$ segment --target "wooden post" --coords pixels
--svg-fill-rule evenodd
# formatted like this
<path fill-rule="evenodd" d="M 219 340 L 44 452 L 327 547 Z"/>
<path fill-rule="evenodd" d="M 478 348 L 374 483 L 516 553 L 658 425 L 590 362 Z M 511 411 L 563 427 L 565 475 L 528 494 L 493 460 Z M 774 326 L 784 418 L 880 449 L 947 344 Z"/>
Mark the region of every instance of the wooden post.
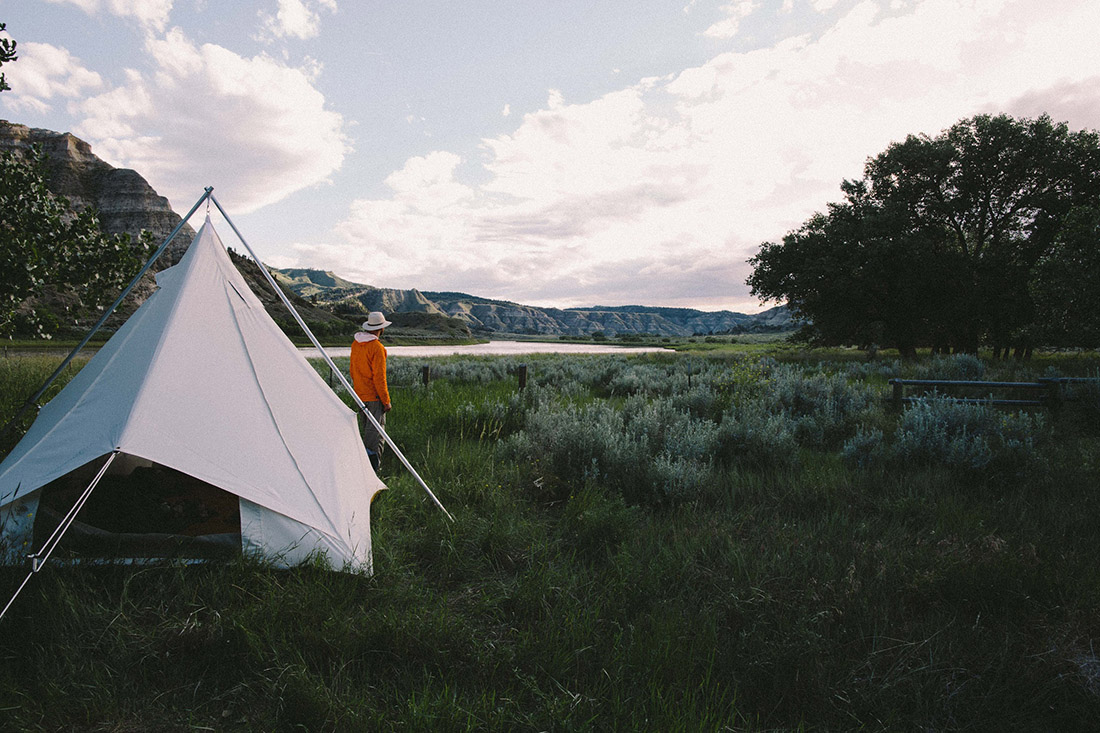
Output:
<path fill-rule="evenodd" d="M 518 372 L 518 386 L 520 390 L 524 390 L 527 384 L 528 370 L 526 364 L 520 364 Z"/>
<path fill-rule="evenodd" d="M 425 387 L 429 386 L 430 382 L 430 365 L 424 365 L 422 368 L 422 383 Z"/>
<path fill-rule="evenodd" d="M 903 402 L 904 386 L 900 380 L 894 379 L 889 381 L 892 386 L 892 403 L 895 409 L 901 409 Z"/>
<path fill-rule="evenodd" d="M 1038 382 L 1045 385 L 1043 400 L 1044 406 L 1054 412 L 1060 408 L 1062 400 L 1062 383 L 1060 379 L 1054 378 L 1039 378 Z"/>

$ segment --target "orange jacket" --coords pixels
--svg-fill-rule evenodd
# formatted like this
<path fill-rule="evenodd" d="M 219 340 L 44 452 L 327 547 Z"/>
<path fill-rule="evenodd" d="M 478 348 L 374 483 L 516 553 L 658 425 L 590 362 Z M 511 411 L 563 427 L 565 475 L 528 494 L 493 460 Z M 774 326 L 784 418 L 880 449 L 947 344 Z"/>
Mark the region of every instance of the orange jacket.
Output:
<path fill-rule="evenodd" d="M 372 335 L 358 333 L 352 344 L 350 359 L 350 372 L 355 392 L 363 402 L 379 401 L 386 406 L 390 406 L 386 370 L 386 349 L 378 339 Z M 364 335 L 369 338 L 360 340 Z"/>

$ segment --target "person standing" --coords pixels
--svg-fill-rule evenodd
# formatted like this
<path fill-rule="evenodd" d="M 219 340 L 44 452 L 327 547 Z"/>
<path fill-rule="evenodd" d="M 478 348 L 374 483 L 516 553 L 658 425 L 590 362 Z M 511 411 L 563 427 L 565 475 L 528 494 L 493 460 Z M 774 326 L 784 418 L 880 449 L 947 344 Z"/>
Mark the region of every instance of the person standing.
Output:
<path fill-rule="evenodd" d="M 380 311 L 369 312 L 367 320 L 362 324 L 362 331 L 355 334 L 351 349 L 350 371 L 355 392 L 379 425 L 384 427 L 386 415 L 391 409 L 386 370 L 387 351 L 380 340 L 387 326 L 392 325 Z M 372 466 L 377 473 L 384 446 L 382 435 L 360 411 L 358 416 L 360 431 Z"/>

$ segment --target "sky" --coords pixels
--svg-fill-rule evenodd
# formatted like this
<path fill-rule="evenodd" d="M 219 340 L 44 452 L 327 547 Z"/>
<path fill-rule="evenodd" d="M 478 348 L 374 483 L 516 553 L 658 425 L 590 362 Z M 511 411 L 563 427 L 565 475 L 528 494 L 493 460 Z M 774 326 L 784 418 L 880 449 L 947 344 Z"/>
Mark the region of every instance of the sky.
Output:
<path fill-rule="evenodd" d="M 933 136 L 972 114 L 1048 115 L 1076 130 L 1100 128 L 1100 2 L 1093 0 L 410 0 L 0 0 L 0 20 L 18 44 L 19 59 L 2 67 L 12 90 L 0 94 L 0 119 L 77 135 L 113 166 L 136 169 L 182 216 L 209 186 L 250 245 L 273 267 L 315 267 L 376 287 L 453 291 L 541 306 L 644 305 L 755 312 L 767 307 L 748 293 L 749 257 L 841 198 L 840 183 L 861 177 L 866 160 L 913 133 Z"/>

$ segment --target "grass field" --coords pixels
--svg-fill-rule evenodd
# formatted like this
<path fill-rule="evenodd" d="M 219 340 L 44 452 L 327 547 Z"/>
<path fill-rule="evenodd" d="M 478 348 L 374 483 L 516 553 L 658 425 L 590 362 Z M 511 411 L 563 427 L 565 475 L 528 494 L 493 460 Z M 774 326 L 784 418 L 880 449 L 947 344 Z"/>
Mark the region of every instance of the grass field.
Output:
<path fill-rule="evenodd" d="M 530 386 L 516 390 L 517 358 L 433 359 L 431 386 L 419 385 L 420 360 L 391 359 L 391 434 L 457 520 L 451 525 L 389 454 L 382 461 L 388 486 L 373 505 L 374 577 L 328 571 L 322 562 L 283 572 L 246 559 L 227 565 L 144 568 L 53 568 L 38 574 L 0 627 L 0 730 L 189 731 L 397 730 L 696 731 L 713 730 L 1094 731 L 1100 718 L 1100 498 L 1100 388 L 1074 385 L 1060 409 L 1018 412 L 931 398 L 895 413 L 884 402 L 890 377 L 1005 380 L 1097 375 L 1096 354 L 1042 355 L 1030 363 L 995 363 L 958 355 L 902 364 L 886 353 L 871 363 L 854 350 L 805 351 L 787 344 L 698 343 L 690 351 L 657 356 L 525 357 Z M 42 359 L 0 359 L 0 408 L 6 416 L 51 368 Z M 0 591 L 7 595 L 27 571 L 0 571 Z"/>

